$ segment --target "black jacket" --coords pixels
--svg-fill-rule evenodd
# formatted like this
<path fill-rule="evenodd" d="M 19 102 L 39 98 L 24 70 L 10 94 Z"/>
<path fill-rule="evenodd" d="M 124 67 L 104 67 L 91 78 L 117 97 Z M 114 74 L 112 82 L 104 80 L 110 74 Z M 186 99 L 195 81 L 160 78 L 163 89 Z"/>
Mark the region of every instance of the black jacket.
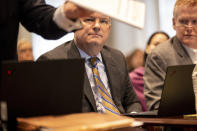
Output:
<path fill-rule="evenodd" d="M 54 12 L 56 9 L 50 6 L 45 4 L 44 0 L 0 0 L 0 61 L 5 60 L 15 59 L 17 55 L 16 54 L 17 39 L 18 33 L 19 22 L 21 22 L 23 26 L 31 32 L 34 32 L 48 39 L 55 39 L 59 38 L 65 34 L 66 32 L 62 30 L 58 27 L 57 26 L 52 19 Z"/>

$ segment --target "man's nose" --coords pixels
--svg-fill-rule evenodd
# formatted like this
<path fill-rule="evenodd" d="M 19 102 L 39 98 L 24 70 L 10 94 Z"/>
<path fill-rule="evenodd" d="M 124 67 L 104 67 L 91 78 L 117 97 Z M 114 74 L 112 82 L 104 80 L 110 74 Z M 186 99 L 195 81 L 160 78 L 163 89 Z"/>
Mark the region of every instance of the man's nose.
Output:
<path fill-rule="evenodd" d="M 188 26 L 186 30 L 186 32 L 190 34 L 190 32 L 191 34 L 193 30 L 192 26 Z"/>
<path fill-rule="evenodd" d="M 189 22 L 186 27 L 187 34 L 188 33 L 192 33 L 193 29 L 193 27 L 192 22 Z"/>
<path fill-rule="evenodd" d="M 193 28 L 193 26 L 192 22 L 190 22 L 187 24 L 187 28 Z"/>
<path fill-rule="evenodd" d="M 93 27 L 94 31 L 98 32 L 99 30 L 100 32 L 101 25 L 99 20 L 97 19 L 94 24 Z"/>

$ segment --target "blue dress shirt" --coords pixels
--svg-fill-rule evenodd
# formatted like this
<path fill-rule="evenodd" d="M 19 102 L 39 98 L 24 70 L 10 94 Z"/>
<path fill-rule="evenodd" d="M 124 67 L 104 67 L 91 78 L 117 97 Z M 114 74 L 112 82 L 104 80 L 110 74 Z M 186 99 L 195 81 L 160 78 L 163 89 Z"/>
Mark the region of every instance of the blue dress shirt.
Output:
<path fill-rule="evenodd" d="M 96 84 L 95 86 L 95 81 L 93 75 L 92 69 L 91 65 L 92 66 L 89 60 L 92 57 L 90 56 L 82 50 L 79 47 L 78 49 L 82 58 L 85 58 L 85 64 L 86 72 L 88 76 L 89 81 L 92 89 L 93 93 L 96 103 L 97 111 L 100 112 L 105 113 L 105 109 L 102 103 L 102 99 L 99 93 Z M 99 60 L 97 64 L 99 74 L 102 81 L 104 83 L 105 87 L 111 96 L 111 93 L 109 87 L 108 80 L 104 64 L 102 58 L 101 53 L 100 53 L 96 56 Z"/>

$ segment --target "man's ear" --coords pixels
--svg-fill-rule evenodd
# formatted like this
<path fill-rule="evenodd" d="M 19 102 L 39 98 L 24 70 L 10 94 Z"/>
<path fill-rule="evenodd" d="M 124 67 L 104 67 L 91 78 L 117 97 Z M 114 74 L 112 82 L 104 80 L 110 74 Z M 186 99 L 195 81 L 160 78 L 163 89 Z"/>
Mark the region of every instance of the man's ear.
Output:
<path fill-rule="evenodd" d="M 173 29 L 176 30 L 176 19 L 173 17 L 172 21 L 173 25 Z"/>

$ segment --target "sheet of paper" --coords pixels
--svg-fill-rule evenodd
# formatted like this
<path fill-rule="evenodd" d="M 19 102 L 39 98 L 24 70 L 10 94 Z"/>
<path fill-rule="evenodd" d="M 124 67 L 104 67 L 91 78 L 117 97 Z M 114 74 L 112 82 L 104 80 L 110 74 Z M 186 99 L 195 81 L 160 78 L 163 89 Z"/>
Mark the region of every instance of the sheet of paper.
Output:
<path fill-rule="evenodd" d="M 135 0 L 69 0 L 71 1 L 82 7 L 95 11 L 102 13 L 122 22 L 123 22 L 141 29 L 144 27 L 145 15 L 145 3 Z"/>

